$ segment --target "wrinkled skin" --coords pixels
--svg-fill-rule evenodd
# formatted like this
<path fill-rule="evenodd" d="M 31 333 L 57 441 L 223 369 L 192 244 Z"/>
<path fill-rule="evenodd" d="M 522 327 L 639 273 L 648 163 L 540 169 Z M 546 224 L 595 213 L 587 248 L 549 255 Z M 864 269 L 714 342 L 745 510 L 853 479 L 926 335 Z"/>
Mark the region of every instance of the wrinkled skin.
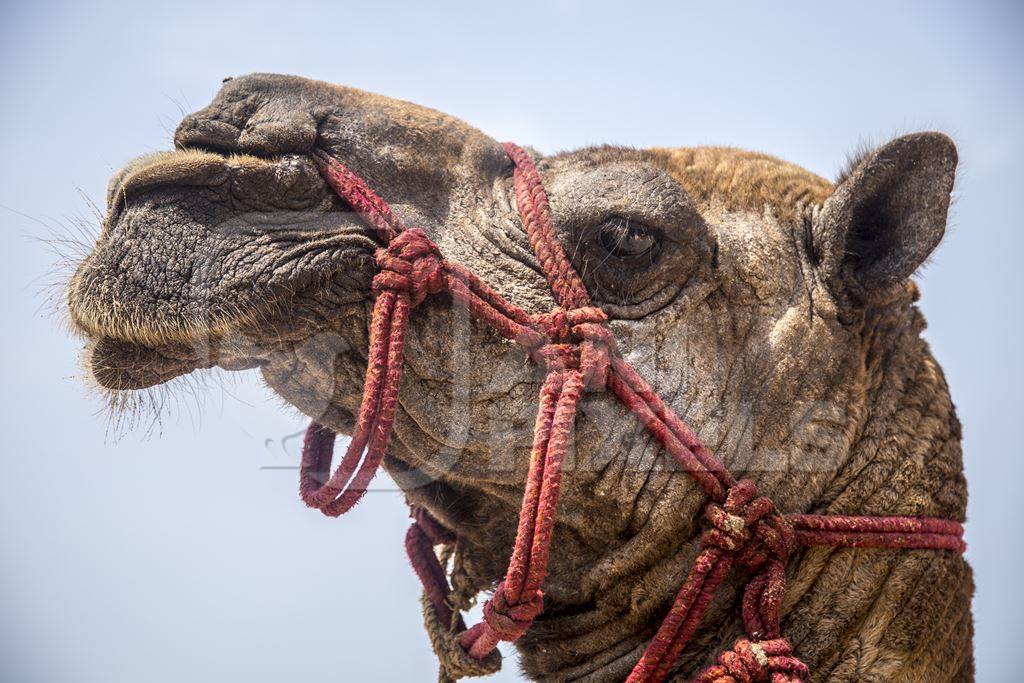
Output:
<path fill-rule="evenodd" d="M 966 500 L 958 425 L 943 375 L 920 336 L 924 324 L 910 277 L 942 238 L 956 163 L 955 147 L 939 133 L 903 137 L 856 159 L 836 185 L 771 157 L 723 148 L 636 150 L 603 146 L 538 159 L 562 241 L 629 359 L 734 472 L 750 477 L 787 512 L 929 515 L 963 520 Z M 351 431 L 365 369 L 374 237 L 326 186 L 304 154 L 319 145 L 359 173 L 408 223 L 423 226 L 448 258 L 467 265 L 514 303 L 536 313 L 554 305 L 524 234 L 511 192 L 511 165 L 497 142 L 452 117 L 408 103 L 298 78 L 255 75 L 229 80 L 209 107 L 185 118 L 174 137 L 179 150 L 135 161 L 112 180 L 105 229 L 68 287 L 71 318 L 89 342 L 86 361 L 97 382 L 119 393 L 150 386 L 202 367 L 259 368 L 269 387 L 302 411 L 342 433 Z M 687 474 L 676 470 L 630 415 L 608 395 L 585 396 L 561 495 L 543 614 L 518 645 L 525 674 L 538 679 L 621 680 L 638 659 L 696 554 L 704 498 Z M 424 506 L 461 536 L 454 580 L 462 595 L 490 588 L 501 578 L 511 548 L 541 376 L 517 348 L 475 323 L 446 296 L 435 296 L 413 313 L 393 446 L 385 465 L 414 503 Z M 800 551 L 789 563 L 783 629 L 818 681 L 967 680 L 973 678 L 970 570 L 961 557 L 938 551 L 817 549 Z M 677 669 L 682 681 L 740 635 L 737 576 L 728 579 Z"/>

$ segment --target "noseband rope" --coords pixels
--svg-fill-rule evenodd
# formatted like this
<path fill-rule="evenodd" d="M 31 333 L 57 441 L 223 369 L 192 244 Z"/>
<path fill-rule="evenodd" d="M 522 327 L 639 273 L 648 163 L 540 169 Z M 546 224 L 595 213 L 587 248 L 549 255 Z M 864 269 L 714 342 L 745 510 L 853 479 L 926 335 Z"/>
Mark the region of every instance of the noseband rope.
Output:
<path fill-rule="evenodd" d="M 405 540 L 410 560 L 424 587 L 426 616 L 445 677 L 492 674 L 501 664 L 496 645 L 523 636 L 543 608 L 543 585 L 556 513 L 563 462 L 574 431 L 577 410 L 583 391 L 611 390 L 709 497 L 704 512 L 709 524 L 701 539 L 701 550 L 668 613 L 627 680 L 631 683 L 659 682 L 668 676 L 730 569 L 736 566 L 750 575 L 742 599 L 742 620 L 747 634 L 694 679 L 699 683 L 802 683 L 809 679 L 808 669 L 780 633 L 780 605 L 785 588 L 787 560 L 797 546 L 965 550 L 962 526 L 955 521 L 932 518 L 784 514 L 747 479 L 737 480 L 619 353 L 605 313 L 592 304 L 585 286 L 558 241 L 541 178 L 530 155 L 512 143 L 503 144 L 514 165 L 514 193 L 525 231 L 558 305 L 549 313 L 529 314 L 504 299 L 465 267 L 445 259 L 421 228 L 407 228 L 383 200 L 338 160 L 318 149 L 311 156 L 328 184 L 375 232 L 385 246 L 375 252 L 380 271 L 373 279 L 374 306 L 370 325 L 369 357 L 360 407 L 349 446 L 333 475 L 330 471 L 336 433 L 314 421 L 306 432 L 300 471 L 300 495 L 307 504 L 333 517 L 345 513 L 362 497 L 386 453 L 394 421 L 403 363 L 404 339 L 411 311 L 431 295 L 445 293 L 501 336 L 522 346 L 530 358 L 545 370 L 516 537 L 507 573 L 484 608 L 482 621 L 466 630 L 461 615 L 452 609 L 447 575 L 433 547 L 453 545 L 457 537 L 420 508 Z"/>

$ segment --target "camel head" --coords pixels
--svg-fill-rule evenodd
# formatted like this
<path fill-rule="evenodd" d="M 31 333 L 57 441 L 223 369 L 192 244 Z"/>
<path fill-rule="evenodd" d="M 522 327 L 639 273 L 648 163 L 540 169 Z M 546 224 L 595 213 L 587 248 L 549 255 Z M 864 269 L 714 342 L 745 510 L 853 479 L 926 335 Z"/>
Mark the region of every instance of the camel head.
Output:
<path fill-rule="evenodd" d="M 720 147 L 638 149 L 599 146 L 537 158 L 563 245 L 609 323 L 624 354 L 734 472 L 746 473 L 784 509 L 963 516 L 963 486 L 935 486 L 924 469 L 907 471 L 884 436 L 904 419 L 900 400 L 928 375 L 926 402 L 939 404 L 935 427 L 924 418 L 902 431 L 923 450 L 941 431 L 958 477 L 959 447 L 947 390 L 923 343 L 911 277 L 942 239 L 957 160 L 953 142 L 937 132 L 904 136 L 856 157 L 835 184 L 771 156 Z M 87 340 L 86 365 L 97 383 L 115 392 L 133 392 L 203 368 L 258 369 L 271 389 L 306 414 L 342 433 L 351 431 L 365 369 L 376 237 L 324 183 L 308 155 L 319 147 L 355 170 L 410 225 L 422 226 L 448 259 L 464 264 L 512 302 L 532 313 L 555 305 L 523 230 L 511 188 L 512 165 L 497 141 L 453 117 L 409 103 L 300 78 L 261 74 L 227 80 L 211 105 L 184 118 L 175 133 L 175 149 L 130 162 L 110 183 L 103 231 L 68 285 L 71 321 Z M 687 476 L 668 464 L 647 434 L 613 398 L 595 393 L 584 398 L 563 490 L 543 616 L 521 642 L 525 670 L 536 676 L 608 675 L 628 669 L 674 592 L 691 552 L 703 497 Z M 447 296 L 435 296 L 413 311 L 392 452 L 384 464 L 409 497 L 460 534 L 460 581 L 472 593 L 500 579 L 512 542 L 541 375 L 515 346 L 476 323 Z M 877 475 L 869 487 L 859 477 L 879 456 L 900 477 Z M 841 657 L 835 638 L 804 659 Z M 708 649 L 728 639 L 725 627 L 703 637 Z"/>

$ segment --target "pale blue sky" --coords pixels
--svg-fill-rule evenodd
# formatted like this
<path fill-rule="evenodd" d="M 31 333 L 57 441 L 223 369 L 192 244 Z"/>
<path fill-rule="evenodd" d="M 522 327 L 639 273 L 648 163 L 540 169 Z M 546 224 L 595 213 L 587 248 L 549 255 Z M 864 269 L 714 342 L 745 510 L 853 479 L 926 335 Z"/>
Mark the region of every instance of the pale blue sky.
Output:
<path fill-rule="evenodd" d="M 377 491 L 346 519 L 332 521 L 307 511 L 297 500 L 295 472 L 268 468 L 296 463 L 294 438 L 305 421 L 261 388 L 254 374 L 215 379 L 179 400 L 157 433 L 129 432 L 112 442 L 98 402 L 76 378 L 78 348 L 42 303 L 52 255 L 36 240 L 93 217 L 82 195 L 100 202 L 108 175 L 135 154 L 166 148 L 181 113 L 207 104 L 224 77 L 258 70 L 292 73 L 348 84 L 443 109 L 494 135 L 550 151 L 601 142 L 647 145 L 728 144 L 765 150 L 831 176 L 857 143 L 924 128 L 946 130 L 957 140 L 962 162 L 948 237 L 920 279 L 932 345 L 949 378 L 962 420 L 971 499 L 968 536 L 978 587 L 975 605 L 979 681 L 1009 681 L 1018 656 L 1023 525 L 1018 506 L 1024 461 L 1020 439 L 1022 228 L 1024 129 L 1022 10 L 1013 3 L 886 2 L 828 3 L 463 3 L 282 3 L 251 2 L 54 4 L 0 3 L 0 151 L 0 222 L 7 238 L 0 365 L 4 377 L 0 466 L 0 679 L 20 683 L 360 680 L 372 661 L 388 681 L 434 681 L 434 662 L 419 621 L 416 581 L 401 552 L 406 516 L 398 493 Z M 516 680 L 516 666 L 508 661 L 499 680 Z"/>

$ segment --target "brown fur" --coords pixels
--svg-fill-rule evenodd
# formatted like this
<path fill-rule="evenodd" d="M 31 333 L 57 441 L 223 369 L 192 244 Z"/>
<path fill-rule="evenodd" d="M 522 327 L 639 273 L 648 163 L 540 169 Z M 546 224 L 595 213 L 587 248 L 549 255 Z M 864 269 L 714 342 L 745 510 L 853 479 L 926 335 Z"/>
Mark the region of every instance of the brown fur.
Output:
<path fill-rule="evenodd" d="M 722 202 L 722 208 L 728 211 L 750 211 L 761 214 L 769 206 L 783 220 L 793 220 L 799 207 L 815 204 L 820 205 L 831 195 L 834 188 L 832 183 L 799 167 L 766 154 L 726 147 L 653 149 L 657 157 L 683 186 L 706 210 L 715 202 Z"/>

